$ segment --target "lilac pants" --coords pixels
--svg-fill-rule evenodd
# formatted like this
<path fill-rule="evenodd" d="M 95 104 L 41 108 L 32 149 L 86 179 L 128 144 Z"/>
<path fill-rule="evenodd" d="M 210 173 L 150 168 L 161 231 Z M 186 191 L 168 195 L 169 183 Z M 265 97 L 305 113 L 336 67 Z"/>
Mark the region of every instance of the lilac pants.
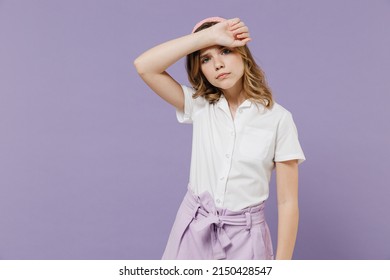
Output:
<path fill-rule="evenodd" d="M 213 199 L 207 191 L 198 196 L 194 194 L 189 190 L 185 196 L 183 201 L 179 209 L 164 252 L 162 259 L 239 259 L 243 260 L 258 259 L 273 259 L 273 249 L 269 229 L 266 223 L 264 215 L 264 203 L 238 211 L 232 211 L 225 209 L 220 209 L 215 206 Z"/>

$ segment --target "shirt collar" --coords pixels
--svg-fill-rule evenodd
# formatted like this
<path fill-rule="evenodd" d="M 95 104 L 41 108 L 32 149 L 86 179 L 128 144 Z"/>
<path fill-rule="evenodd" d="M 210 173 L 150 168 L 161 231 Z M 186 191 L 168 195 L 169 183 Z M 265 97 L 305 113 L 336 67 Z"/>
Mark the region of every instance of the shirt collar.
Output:
<path fill-rule="evenodd" d="M 249 99 L 247 99 L 238 107 L 241 108 L 249 108 L 251 107 L 253 102 Z"/>
<path fill-rule="evenodd" d="M 228 103 L 226 99 L 223 94 L 222 94 L 217 102 L 217 106 L 220 108 L 225 109 L 229 109 Z M 253 101 L 249 100 L 251 99 L 247 99 L 242 102 L 238 108 L 242 108 L 242 109 L 246 108 L 250 108 L 252 105 Z"/>
<path fill-rule="evenodd" d="M 247 99 L 237 108 L 240 109 L 249 109 L 253 106 L 257 107 L 258 112 L 260 113 L 264 113 L 266 108 L 264 105 L 258 102 L 250 100 L 251 99 Z M 217 101 L 216 105 L 221 109 L 227 113 L 230 114 L 230 111 L 228 103 L 224 95 L 221 95 L 220 99 Z"/>

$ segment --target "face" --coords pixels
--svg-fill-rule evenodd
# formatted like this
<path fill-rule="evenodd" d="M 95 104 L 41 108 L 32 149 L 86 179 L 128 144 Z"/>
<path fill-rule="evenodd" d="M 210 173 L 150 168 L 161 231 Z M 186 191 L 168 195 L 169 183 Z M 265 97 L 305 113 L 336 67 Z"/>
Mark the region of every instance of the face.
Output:
<path fill-rule="evenodd" d="M 224 90 L 232 89 L 234 87 L 238 85 L 241 86 L 244 69 L 244 64 L 240 54 L 232 49 L 226 47 L 218 46 L 215 46 L 207 48 L 201 50 L 200 55 L 201 70 L 204 75 L 210 83 L 214 86 Z"/>

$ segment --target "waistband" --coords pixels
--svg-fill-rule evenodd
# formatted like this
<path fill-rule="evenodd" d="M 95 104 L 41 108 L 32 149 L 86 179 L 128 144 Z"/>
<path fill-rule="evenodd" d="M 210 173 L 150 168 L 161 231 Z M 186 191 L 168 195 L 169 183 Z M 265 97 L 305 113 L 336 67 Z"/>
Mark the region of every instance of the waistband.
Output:
<path fill-rule="evenodd" d="M 199 195 L 195 195 L 191 190 L 188 190 L 183 201 L 183 205 L 188 214 L 192 216 L 196 223 L 193 223 L 193 227 L 197 232 L 209 227 L 211 228 L 211 236 L 213 247 L 214 257 L 217 259 L 222 259 L 226 257 L 225 248 L 231 244 L 231 241 L 224 229 L 224 225 L 239 226 L 245 227 L 249 231 L 253 225 L 259 224 L 265 222 L 264 207 L 265 207 L 264 202 L 260 204 L 237 211 L 232 211 L 227 209 L 219 208 L 215 206 L 214 200 L 208 192 L 205 192 Z"/>

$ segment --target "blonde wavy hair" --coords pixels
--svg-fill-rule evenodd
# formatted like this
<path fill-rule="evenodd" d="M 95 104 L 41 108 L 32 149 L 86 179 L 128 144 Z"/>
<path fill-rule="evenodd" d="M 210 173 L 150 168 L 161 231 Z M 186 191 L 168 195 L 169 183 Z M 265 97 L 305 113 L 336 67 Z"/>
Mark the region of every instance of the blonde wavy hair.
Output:
<path fill-rule="evenodd" d="M 247 98 L 253 101 L 258 102 L 269 108 L 273 107 L 274 102 L 271 91 L 265 79 L 265 74 L 256 63 L 248 47 L 244 46 L 231 49 L 240 54 L 243 60 L 244 65 L 243 84 L 243 89 Z M 186 68 L 189 81 L 196 91 L 193 95 L 193 99 L 202 96 L 211 104 L 216 103 L 224 92 L 219 88 L 214 86 L 209 82 L 201 71 L 200 50 L 199 50 L 186 56 Z M 210 27 L 219 22 L 206 22 L 194 31 L 197 32 Z"/>

